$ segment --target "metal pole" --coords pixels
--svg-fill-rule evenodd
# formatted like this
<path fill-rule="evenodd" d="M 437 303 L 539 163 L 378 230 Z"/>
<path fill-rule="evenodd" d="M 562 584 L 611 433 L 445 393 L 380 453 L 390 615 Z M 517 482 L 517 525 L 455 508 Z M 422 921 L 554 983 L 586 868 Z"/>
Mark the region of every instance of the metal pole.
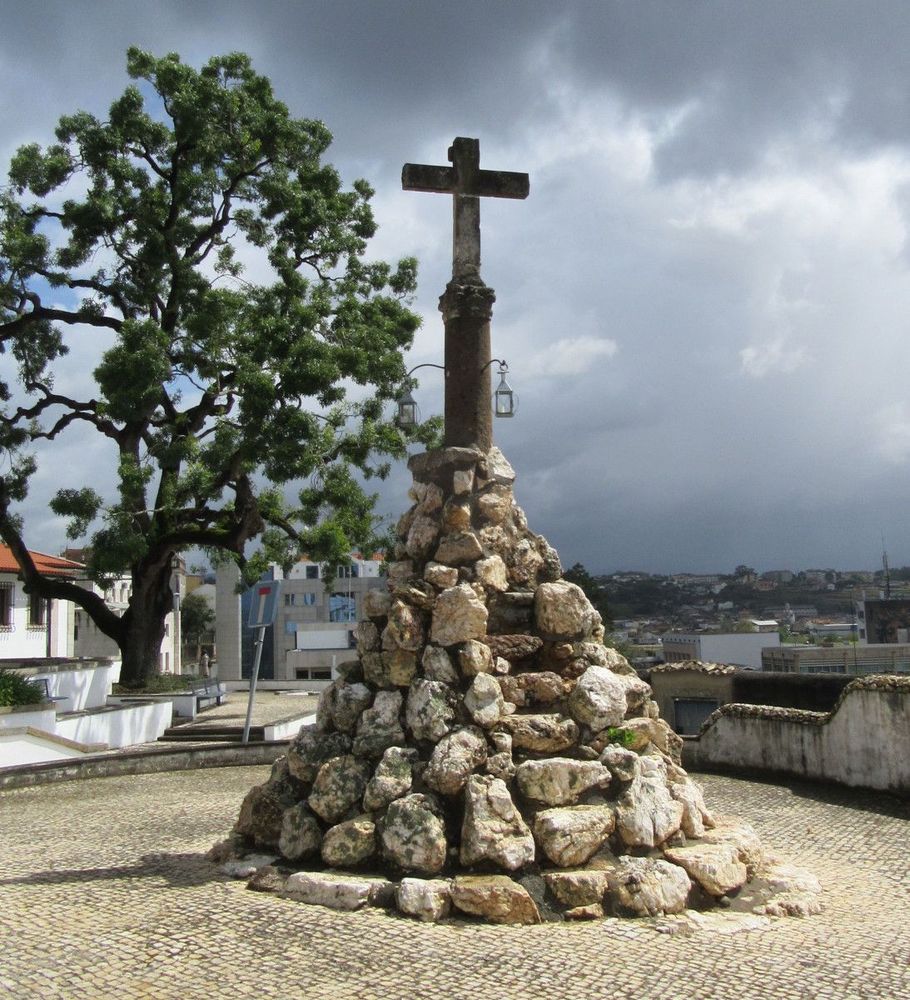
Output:
<path fill-rule="evenodd" d="M 259 626 L 252 673 L 250 681 L 250 686 L 247 710 L 242 739 L 243 745 L 248 743 L 257 682 L 266 625 Z"/>

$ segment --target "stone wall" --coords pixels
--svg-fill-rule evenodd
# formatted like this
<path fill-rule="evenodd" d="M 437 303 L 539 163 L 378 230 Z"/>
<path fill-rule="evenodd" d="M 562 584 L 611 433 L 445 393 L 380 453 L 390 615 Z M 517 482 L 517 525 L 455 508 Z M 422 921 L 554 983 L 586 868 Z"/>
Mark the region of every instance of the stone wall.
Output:
<path fill-rule="evenodd" d="M 833 712 L 827 713 L 734 703 L 723 706 L 708 719 L 697 738 L 685 742 L 683 761 L 692 770 L 737 769 L 787 774 L 810 779 L 834 781 L 850 786 L 877 789 L 901 795 L 910 794 L 910 678 L 882 675 L 855 679 L 844 690 Z"/>

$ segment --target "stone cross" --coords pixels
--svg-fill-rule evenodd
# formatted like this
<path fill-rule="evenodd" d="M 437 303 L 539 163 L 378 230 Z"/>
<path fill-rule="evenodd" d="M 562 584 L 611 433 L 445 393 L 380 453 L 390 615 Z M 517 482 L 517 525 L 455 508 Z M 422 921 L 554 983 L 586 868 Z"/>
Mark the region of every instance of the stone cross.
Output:
<path fill-rule="evenodd" d="M 445 326 L 445 426 L 444 443 L 446 447 L 468 447 L 475 445 L 486 451 L 492 446 L 492 423 L 490 401 L 490 322 L 495 294 L 480 279 L 480 197 L 526 198 L 529 192 L 529 177 L 524 173 L 484 170 L 479 167 L 479 139 L 456 137 L 447 154 L 452 167 L 405 163 L 402 173 L 402 186 L 406 190 L 453 194 L 453 277 L 440 300 Z"/>

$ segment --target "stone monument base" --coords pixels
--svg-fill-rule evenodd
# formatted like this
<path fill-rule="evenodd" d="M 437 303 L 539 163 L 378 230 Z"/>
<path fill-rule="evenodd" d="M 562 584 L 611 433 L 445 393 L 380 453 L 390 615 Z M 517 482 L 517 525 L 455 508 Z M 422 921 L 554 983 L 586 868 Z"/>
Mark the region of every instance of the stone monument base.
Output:
<path fill-rule="evenodd" d="M 457 913 L 502 924 L 619 916 L 657 917 L 738 905 L 761 915 L 805 914 L 817 910 L 817 884 L 811 875 L 771 864 L 748 824 L 712 816 L 698 787 L 680 765 L 681 740 L 659 716 L 649 688 L 619 653 L 605 645 L 601 618 L 579 587 L 563 580 L 558 555 L 543 537 L 533 534 L 513 495 L 514 472 L 498 449 L 448 448 L 412 457 L 412 505 L 399 521 L 387 592 L 370 592 L 358 631 L 357 658 L 338 666 L 338 677 L 320 698 L 316 724 L 302 728 L 265 783 L 249 791 L 230 839 L 212 851 L 238 874 L 255 870 L 249 885 L 306 902 L 348 909 L 379 905 L 428 921 Z M 250 851 L 271 852 L 257 860 L 240 860 Z"/>

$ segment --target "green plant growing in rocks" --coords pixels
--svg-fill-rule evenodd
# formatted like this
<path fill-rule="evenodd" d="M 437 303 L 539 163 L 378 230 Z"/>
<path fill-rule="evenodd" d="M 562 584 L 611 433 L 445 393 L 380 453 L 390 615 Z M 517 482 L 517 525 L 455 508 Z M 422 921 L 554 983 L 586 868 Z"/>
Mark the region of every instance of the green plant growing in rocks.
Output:
<path fill-rule="evenodd" d="M 635 741 L 635 734 L 627 728 L 614 726 L 607 729 L 607 738 L 610 743 L 617 744 L 627 749 L 631 749 Z"/>
<path fill-rule="evenodd" d="M 37 704 L 45 701 L 42 687 L 37 683 L 10 669 L 0 667 L 0 707 L 13 707 Z"/>

